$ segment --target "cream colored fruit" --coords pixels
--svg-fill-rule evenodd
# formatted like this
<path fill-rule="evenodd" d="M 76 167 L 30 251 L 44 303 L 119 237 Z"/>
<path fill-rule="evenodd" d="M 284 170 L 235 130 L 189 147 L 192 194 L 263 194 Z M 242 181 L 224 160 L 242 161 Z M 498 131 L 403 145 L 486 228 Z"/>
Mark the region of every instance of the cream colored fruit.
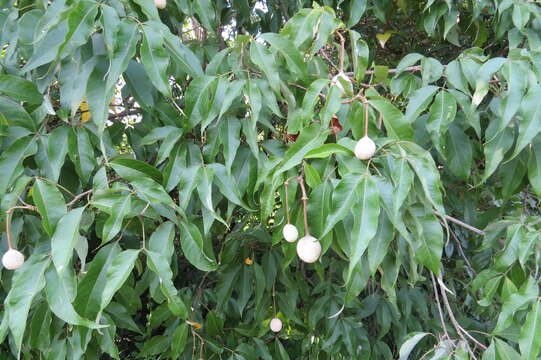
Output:
<path fill-rule="evenodd" d="M 160 9 L 164 9 L 166 6 L 166 0 L 154 0 L 154 1 L 156 8 Z"/>
<path fill-rule="evenodd" d="M 282 321 L 278 318 L 273 318 L 270 322 L 270 328 L 273 332 L 277 333 L 277 332 L 281 331 L 282 327 Z"/>
<path fill-rule="evenodd" d="M 368 137 L 369 136 L 365 136 L 359 140 L 356 145 L 354 151 L 355 155 L 358 159 L 365 160 L 372 158 L 376 151 L 376 146 L 373 140 Z"/>
<path fill-rule="evenodd" d="M 9 270 L 15 270 L 22 266 L 25 260 L 24 255 L 20 252 L 14 249 L 10 249 L 3 255 L 2 259 L 2 263 L 5 268 Z"/>
<path fill-rule="evenodd" d="M 302 238 L 298 241 L 296 251 L 297 249 L 297 254 L 301 260 L 307 263 L 312 263 L 316 262 L 319 258 L 322 250 L 320 242 L 312 236 L 309 235 Z"/>
<path fill-rule="evenodd" d="M 298 238 L 299 233 L 298 232 L 297 228 L 292 224 L 286 224 L 283 229 L 283 236 L 286 241 L 291 243 L 296 241 Z"/>

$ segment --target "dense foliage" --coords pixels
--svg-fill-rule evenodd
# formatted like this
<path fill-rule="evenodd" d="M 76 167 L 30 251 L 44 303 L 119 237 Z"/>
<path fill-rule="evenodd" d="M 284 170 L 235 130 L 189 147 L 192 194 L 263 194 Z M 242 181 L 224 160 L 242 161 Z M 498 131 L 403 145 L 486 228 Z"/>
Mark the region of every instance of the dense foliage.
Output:
<path fill-rule="evenodd" d="M 1 359 L 397 359 L 539 359 L 541 347 L 541 302 L 539 298 L 541 162 L 541 3 L 529 0 L 296 0 L 171 0 L 159 11 L 152 0 L 2 0 L 0 9 L 0 194 L 2 214 L 2 254 L 11 247 L 25 254 L 26 263 L 15 271 L 1 269 Z M 295 244 L 281 238 L 288 217 L 303 236 L 308 230 L 323 245 L 321 258 L 312 265 L 298 260 Z M 355 144 L 365 133 L 377 143 L 376 155 L 367 161 L 354 157 Z M 281 331 L 273 333 L 268 326 L 275 316 L 283 321 Z"/>

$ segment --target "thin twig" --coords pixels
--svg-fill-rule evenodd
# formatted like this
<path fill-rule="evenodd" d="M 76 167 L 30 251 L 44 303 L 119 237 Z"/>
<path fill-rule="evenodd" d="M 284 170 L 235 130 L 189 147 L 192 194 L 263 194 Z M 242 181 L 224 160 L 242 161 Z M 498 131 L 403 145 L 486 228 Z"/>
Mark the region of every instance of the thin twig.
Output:
<path fill-rule="evenodd" d="M 460 242 L 460 241 L 456 235 L 451 229 L 450 231 L 451 237 L 454 239 L 457 244 L 459 252 L 464 260 L 470 273 L 471 278 L 472 277 L 476 276 L 476 272 L 473 268 L 469 260 L 465 254 Z"/>
<path fill-rule="evenodd" d="M 462 221 L 452 217 L 448 215 L 443 215 L 439 212 L 437 211 L 433 211 L 436 215 L 441 217 L 445 217 L 445 219 L 458 225 L 466 229 L 476 233 L 483 236 L 485 235 L 485 232 L 479 229 L 478 229 L 471 225 L 467 224 Z"/>
<path fill-rule="evenodd" d="M 68 208 L 72 206 L 79 200 L 85 196 L 92 193 L 94 191 L 91 189 L 89 190 L 88 190 L 75 196 L 70 202 L 66 204 Z"/>
<path fill-rule="evenodd" d="M 440 285 L 440 292 L 442 296 L 443 301 L 448 313 L 449 317 L 459 336 L 468 344 L 468 343 L 464 335 L 470 339 L 478 346 L 485 351 L 487 348 L 484 344 L 481 343 L 471 335 L 463 328 L 461 326 L 456 319 L 452 310 L 448 299 L 445 290 Z M 440 274 L 438 277 L 439 281 L 444 282 Z M 470 353 L 474 359 L 476 359 L 472 352 L 470 349 Z M 469 350 L 469 345 L 468 348 Z"/>
<path fill-rule="evenodd" d="M 434 277 L 432 272 L 430 272 L 434 292 L 436 299 L 438 310 L 439 315 L 443 330 L 447 339 L 451 339 L 449 336 L 445 322 L 443 315 L 443 309 L 442 309 L 439 297 L 438 290 Z"/>

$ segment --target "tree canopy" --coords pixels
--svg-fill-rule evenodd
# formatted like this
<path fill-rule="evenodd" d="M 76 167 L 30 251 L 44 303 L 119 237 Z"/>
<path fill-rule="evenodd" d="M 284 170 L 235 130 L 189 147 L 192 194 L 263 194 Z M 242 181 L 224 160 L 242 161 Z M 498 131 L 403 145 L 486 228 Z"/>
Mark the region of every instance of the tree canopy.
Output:
<path fill-rule="evenodd" d="M 2 241 L 0 351 L 3 359 L 362 359 L 537 360 L 541 350 L 540 251 L 541 239 L 541 2 L 529 0 L 156 0 L 3 0 L 0 4 L 0 194 Z"/>

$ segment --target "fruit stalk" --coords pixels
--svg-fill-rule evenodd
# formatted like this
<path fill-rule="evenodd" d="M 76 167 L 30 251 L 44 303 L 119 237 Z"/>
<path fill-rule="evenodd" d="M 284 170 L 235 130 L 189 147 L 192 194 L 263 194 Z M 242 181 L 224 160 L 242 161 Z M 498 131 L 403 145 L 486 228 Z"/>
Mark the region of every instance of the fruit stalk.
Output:
<path fill-rule="evenodd" d="M 369 110 L 369 106 L 368 103 L 365 98 L 363 102 L 364 106 L 364 121 L 365 119 L 364 128 L 364 136 L 367 137 L 368 135 Z"/>
<path fill-rule="evenodd" d="M 8 246 L 8 250 L 9 250 L 13 249 L 12 245 L 11 232 L 11 218 L 12 212 L 11 210 L 7 210 L 6 213 L 6 234 Z"/>
<path fill-rule="evenodd" d="M 288 191 L 289 179 L 284 182 L 285 200 L 285 209 L 287 224 L 290 224 L 289 205 L 288 206 L 289 201 L 288 196 Z"/>
<path fill-rule="evenodd" d="M 309 236 L 310 234 L 308 222 L 308 216 L 307 203 L 308 199 L 305 187 L 304 181 L 304 177 L 302 175 L 298 177 L 298 181 L 301 188 L 302 193 L 302 197 L 301 199 L 303 203 L 304 227 L 305 229 L 305 236 Z"/>

